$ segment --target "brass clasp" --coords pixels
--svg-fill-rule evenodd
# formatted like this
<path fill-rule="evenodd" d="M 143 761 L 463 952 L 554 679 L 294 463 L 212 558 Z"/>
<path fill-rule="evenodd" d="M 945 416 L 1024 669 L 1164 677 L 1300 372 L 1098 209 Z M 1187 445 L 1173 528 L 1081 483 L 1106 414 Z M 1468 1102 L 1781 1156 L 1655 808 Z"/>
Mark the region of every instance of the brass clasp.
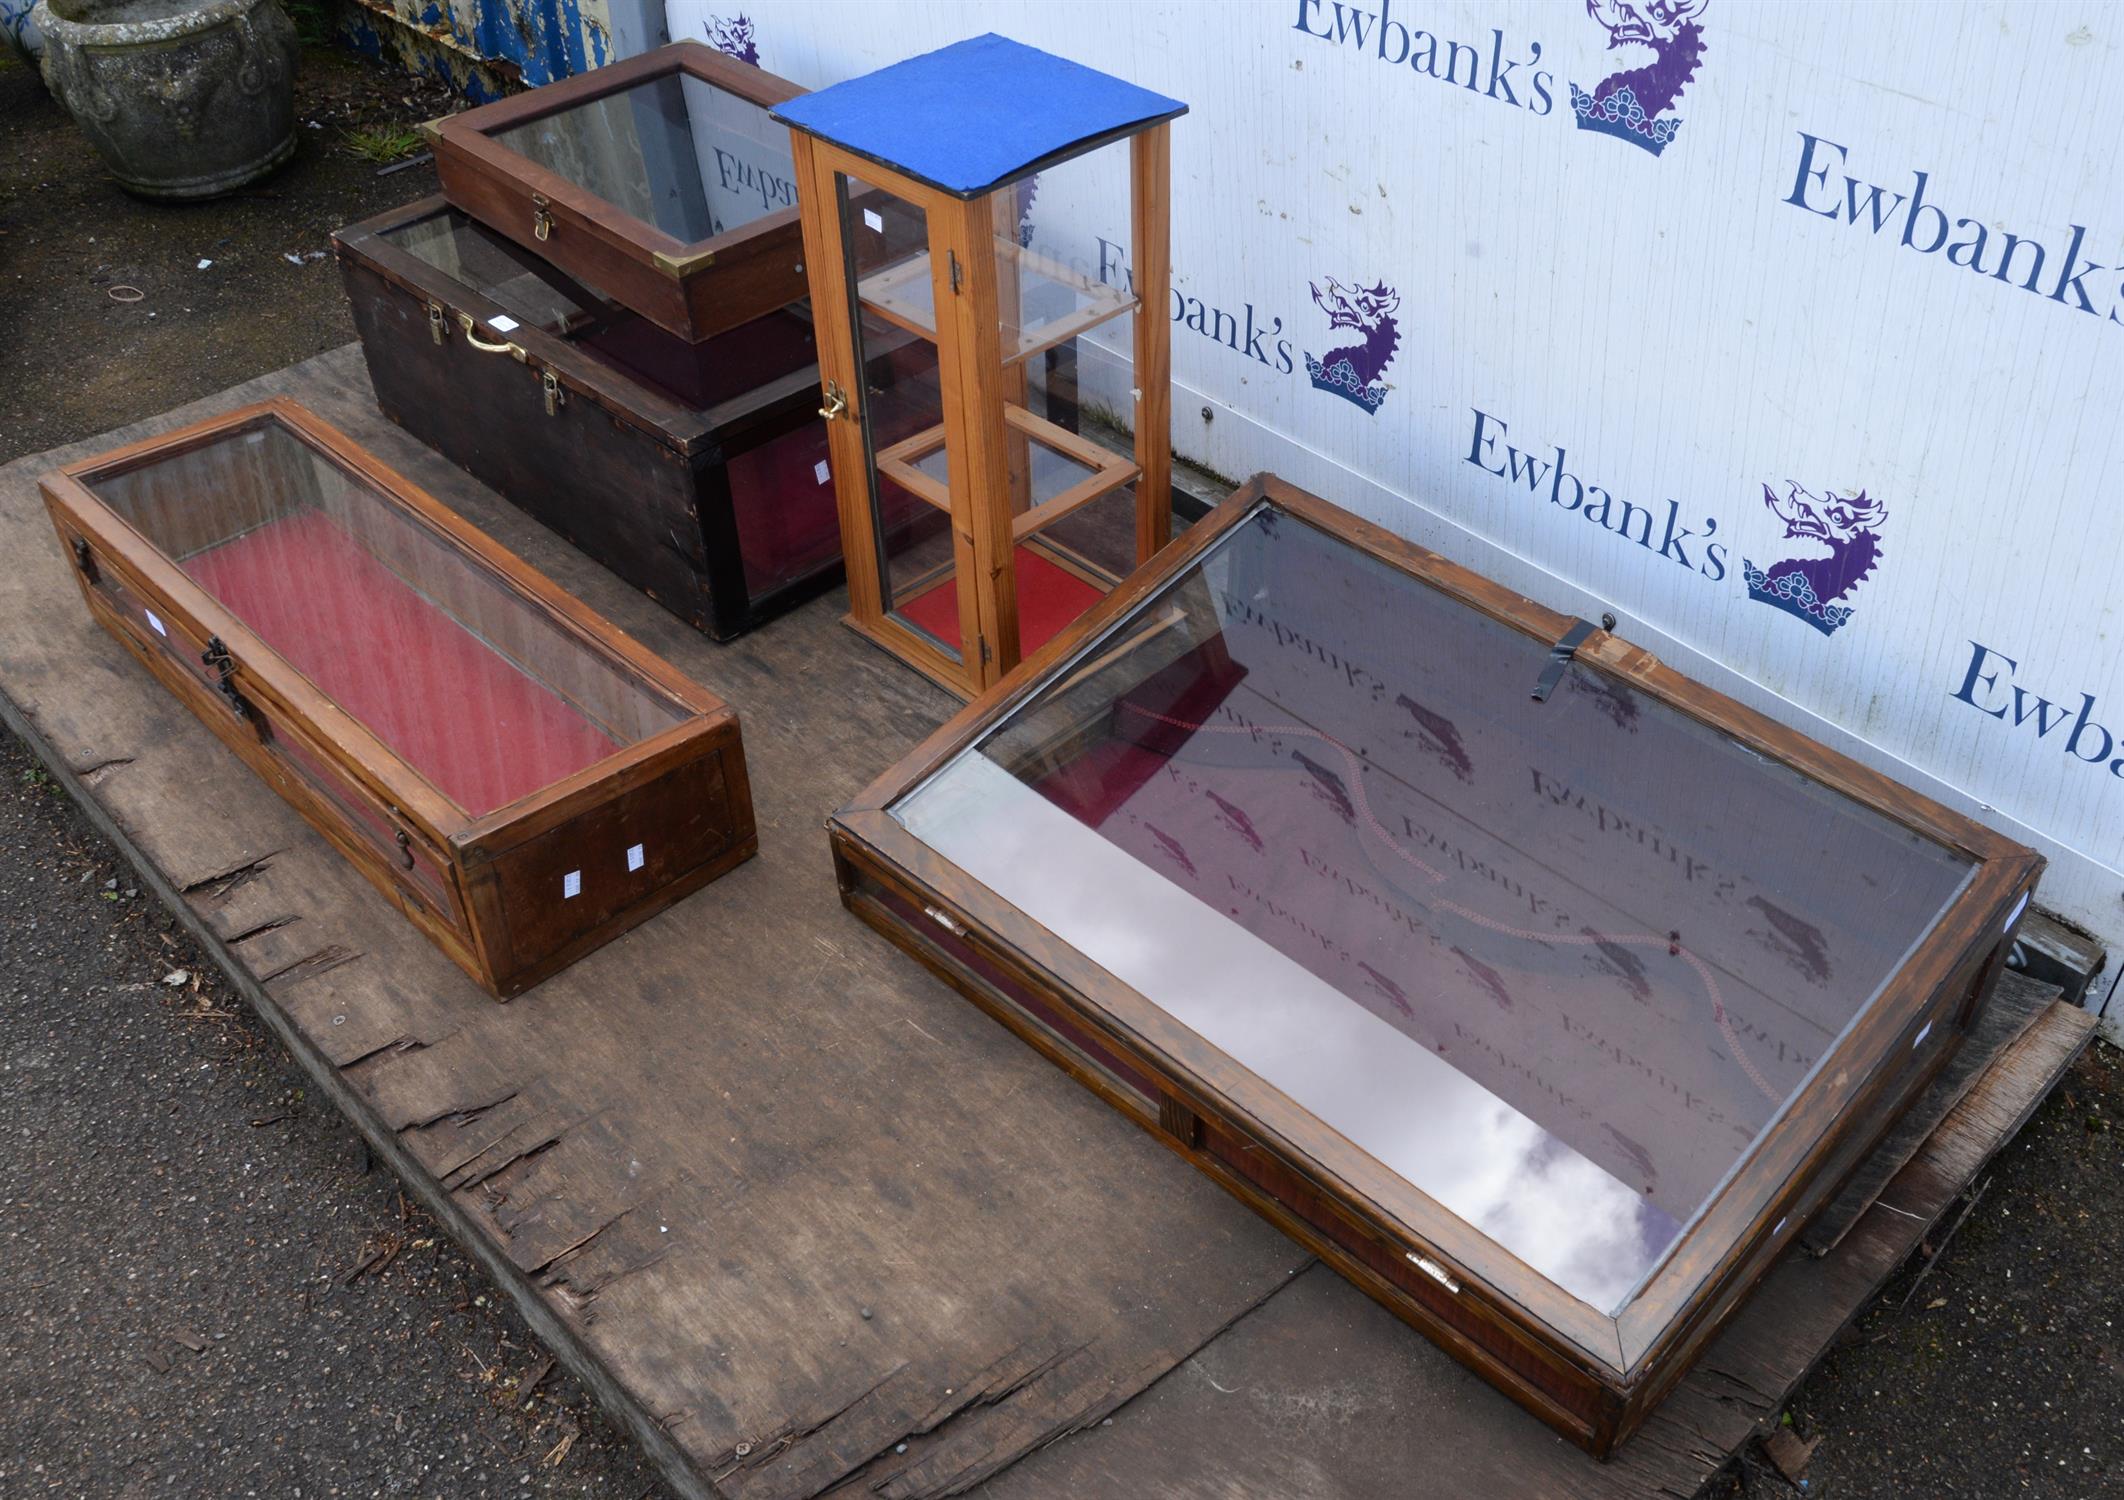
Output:
<path fill-rule="evenodd" d="M 847 402 L 845 393 L 836 381 L 828 380 L 825 390 L 825 403 L 819 409 L 819 415 L 828 420 L 836 419 L 847 411 Z"/>
<path fill-rule="evenodd" d="M 549 210 L 549 202 L 543 195 L 535 194 L 531 197 L 534 210 L 534 234 L 537 241 L 544 242 L 550 238 L 554 226 Z"/>

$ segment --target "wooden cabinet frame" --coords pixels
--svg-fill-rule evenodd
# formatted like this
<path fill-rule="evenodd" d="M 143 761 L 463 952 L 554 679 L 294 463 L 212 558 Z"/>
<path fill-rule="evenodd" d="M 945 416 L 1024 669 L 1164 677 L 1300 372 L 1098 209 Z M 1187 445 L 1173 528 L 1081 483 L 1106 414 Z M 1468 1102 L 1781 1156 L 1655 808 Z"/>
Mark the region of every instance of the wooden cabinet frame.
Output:
<path fill-rule="evenodd" d="M 469 975 L 503 999 L 520 992 L 711 881 L 756 852 L 757 843 L 738 721 L 732 710 L 347 438 L 292 401 L 276 398 L 68 465 L 41 481 L 43 496 L 93 616 Z M 93 482 L 267 424 L 277 424 L 459 554 L 465 564 L 672 709 L 674 723 L 522 798 L 473 817 L 317 686 L 89 488 Z M 584 872 L 621 862 L 619 831 L 677 826 L 689 818 L 701 824 L 666 868 L 657 855 L 617 907 L 569 909 L 558 879 L 542 878 L 557 835 Z M 364 835 L 363 825 L 396 829 L 398 858 Z M 199 663 L 215 641 L 226 649 L 220 681 Z M 439 872 L 441 887 L 414 877 L 424 867 Z M 320 773 L 342 791 L 336 796 L 319 788 Z M 541 888 L 528 900 L 520 893 L 531 879 Z"/>
<path fill-rule="evenodd" d="M 453 212 L 433 195 L 335 231 L 333 245 L 381 409 L 392 419 L 676 615 L 718 640 L 729 640 L 838 585 L 842 572 L 837 543 L 805 570 L 761 588 L 748 580 L 731 468 L 753 450 L 809 429 L 821 458 L 827 441 L 816 398 L 818 375 L 814 360 L 705 409 L 697 409 L 571 342 L 572 329 L 542 328 L 520 320 L 482 291 L 393 243 L 394 233 Z M 596 309 L 604 300 L 578 286 L 576 300 Z M 796 321 L 803 312 L 794 306 L 779 316 Z"/>
<path fill-rule="evenodd" d="M 1081 331 L 1082 324 L 1051 329 L 1039 339 L 1014 339 L 1006 356 L 998 268 L 1023 257 L 999 246 L 990 192 L 967 197 L 936 187 L 796 128 L 791 133 L 802 196 L 806 262 L 813 268 L 813 304 L 826 408 L 835 412 L 830 440 L 850 592 L 849 625 L 951 691 L 968 698 L 1000 681 L 1022 658 L 1014 554 L 1041 526 L 1127 482 L 1135 485 L 1135 558 L 1140 564 L 1169 541 L 1171 520 L 1170 386 L 1169 121 L 1159 120 L 1124 133 L 1129 137 L 1132 296 L 1099 314 L 1133 311 L 1134 451 L 1132 463 L 1102 454 L 1092 480 L 1022 516 L 1012 510 L 1011 436 L 1050 426 L 1009 400 L 1010 366 Z M 857 264 L 843 230 L 844 177 L 914 205 L 927 216 L 929 275 L 944 416 L 939 429 L 876 455 L 881 472 L 939 442 L 951 456 L 948 498 L 935 482 L 907 487 L 933 504 L 948 499 L 961 654 L 955 659 L 888 609 L 884 555 L 874 526 L 853 293 Z M 928 334 L 906 316 L 880 309 L 888 321 Z M 1079 144 L 1079 153 L 1113 143 L 1108 139 Z"/>
<path fill-rule="evenodd" d="M 1631 1433 L 1947 1057 L 1989 994 L 2043 863 L 2035 853 L 1671 669 L 1647 652 L 1597 629 L 1578 647 L 1577 660 L 1973 861 L 1971 876 L 1836 1048 L 1762 1134 L 1633 1299 L 1611 1318 L 1568 1294 L 924 843 L 889 811 L 1046 685 L 1099 659 L 1105 637 L 1264 505 L 1339 539 L 1545 645 L 1562 639 L 1576 623 L 1269 476 L 1258 478 L 838 812 L 828 825 L 845 904 L 1047 1056 L 1559 1431 L 1600 1456 Z"/>
<path fill-rule="evenodd" d="M 797 300 L 807 294 L 797 207 L 786 207 L 708 239 L 686 243 L 502 144 L 495 137 L 528 122 L 617 94 L 660 77 L 683 73 L 768 110 L 805 92 L 794 84 L 697 42 L 682 41 L 427 124 L 443 193 L 453 205 L 686 340 L 697 342 Z"/>

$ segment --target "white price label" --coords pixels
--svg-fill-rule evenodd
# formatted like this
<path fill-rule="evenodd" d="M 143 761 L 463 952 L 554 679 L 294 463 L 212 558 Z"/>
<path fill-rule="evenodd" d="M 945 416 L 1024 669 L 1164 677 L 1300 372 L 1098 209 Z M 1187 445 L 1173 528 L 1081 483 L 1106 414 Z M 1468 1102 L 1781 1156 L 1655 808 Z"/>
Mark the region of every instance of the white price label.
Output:
<path fill-rule="evenodd" d="M 580 895 L 581 889 L 581 873 L 578 869 L 566 873 L 563 878 L 563 893 L 564 899 L 572 899 Z"/>
<path fill-rule="evenodd" d="M 512 332 L 518 325 L 517 321 L 506 315 L 498 315 L 489 321 L 489 325 L 493 330 L 503 333 Z"/>
<path fill-rule="evenodd" d="M 866 227 L 874 232 L 882 234 L 885 230 L 881 215 L 874 210 L 864 209 L 863 214 Z"/>
<path fill-rule="evenodd" d="M 643 844 L 638 843 L 628 847 L 626 854 L 626 867 L 629 872 L 637 871 L 643 868 L 645 861 L 645 853 Z"/>
<path fill-rule="evenodd" d="M 821 460 L 814 465 L 815 481 L 822 486 L 830 481 L 830 469 L 827 461 Z"/>

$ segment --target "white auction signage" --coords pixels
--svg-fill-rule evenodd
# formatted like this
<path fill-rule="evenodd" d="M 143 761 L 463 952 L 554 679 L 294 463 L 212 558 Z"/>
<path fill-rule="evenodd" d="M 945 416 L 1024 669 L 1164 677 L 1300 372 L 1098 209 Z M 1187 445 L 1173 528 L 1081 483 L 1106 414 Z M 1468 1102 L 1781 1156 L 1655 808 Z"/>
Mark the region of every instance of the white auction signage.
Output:
<path fill-rule="evenodd" d="M 1808 4 L 1775 0 L 1327 0 L 822 3 L 818 0 L 667 0 L 670 35 L 706 39 L 818 88 L 967 36 L 995 30 L 1188 101 L 1173 131 L 1175 448 L 1219 474 L 1269 469 L 1556 607 L 1598 619 L 1704 680 L 2033 844 L 2050 859 L 2039 902 L 2124 949 L 2124 514 L 2104 477 L 2124 463 L 2117 416 L 2124 394 L 2124 6 L 1948 3 Z M 1097 277 L 1126 278 L 1126 195 L 1077 202 L 1035 191 L 1025 232 Z"/>

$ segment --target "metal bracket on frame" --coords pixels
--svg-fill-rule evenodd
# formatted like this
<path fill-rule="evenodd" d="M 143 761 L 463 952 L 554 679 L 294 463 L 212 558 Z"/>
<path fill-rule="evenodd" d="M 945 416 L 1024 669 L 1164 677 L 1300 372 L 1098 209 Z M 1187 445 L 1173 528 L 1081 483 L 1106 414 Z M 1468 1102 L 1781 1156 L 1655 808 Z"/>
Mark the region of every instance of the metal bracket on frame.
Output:
<path fill-rule="evenodd" d="M 444 309 L 440 303 L 430 301 L 427 307 L 427 314 L 431 339 L 434 344 L 441 345 L 445 343 L 447 334 Z"/>
<path fill-rule="evenodd" d="M 72 551 L 78 568 L 88 583 L 93 584 L 99 582 L 100 576 L 90 544 L 84 537 L 75 537 L 72 542 Z"/>
<path fill-rule="evenodd" d="M 950 286 L 955 296 L 960 294 L 963 282 L 963 268 L 954 251 L 947 249 L 947 256 Z"/>
<path fill-rule="evenodd" d="M 531 200 L 534 211 L 534 235 L 536 240 L 542 243 L 549 240 L 554 226 L 549 210 L 550 206 L 548 199 L 542 195 L 534 193 Z"/>
<path fill-rule="evenodd" d="M 1547 701 L 1581 646 L 1598 627 L 1583 619 L 1577 619 L 1562 637 L 1552 644 L 1549 656 L 1542 673 L 1532 691 L 1531 698 L 1537 703 Z"/>
<path fill-rule="evenodd" d="M 541 380 L 546 414 L 550 417 L 558 414 L 559 410 L 566 402 L 567 394 L 553 369 L 549 367 L 543 371 Z"/>

